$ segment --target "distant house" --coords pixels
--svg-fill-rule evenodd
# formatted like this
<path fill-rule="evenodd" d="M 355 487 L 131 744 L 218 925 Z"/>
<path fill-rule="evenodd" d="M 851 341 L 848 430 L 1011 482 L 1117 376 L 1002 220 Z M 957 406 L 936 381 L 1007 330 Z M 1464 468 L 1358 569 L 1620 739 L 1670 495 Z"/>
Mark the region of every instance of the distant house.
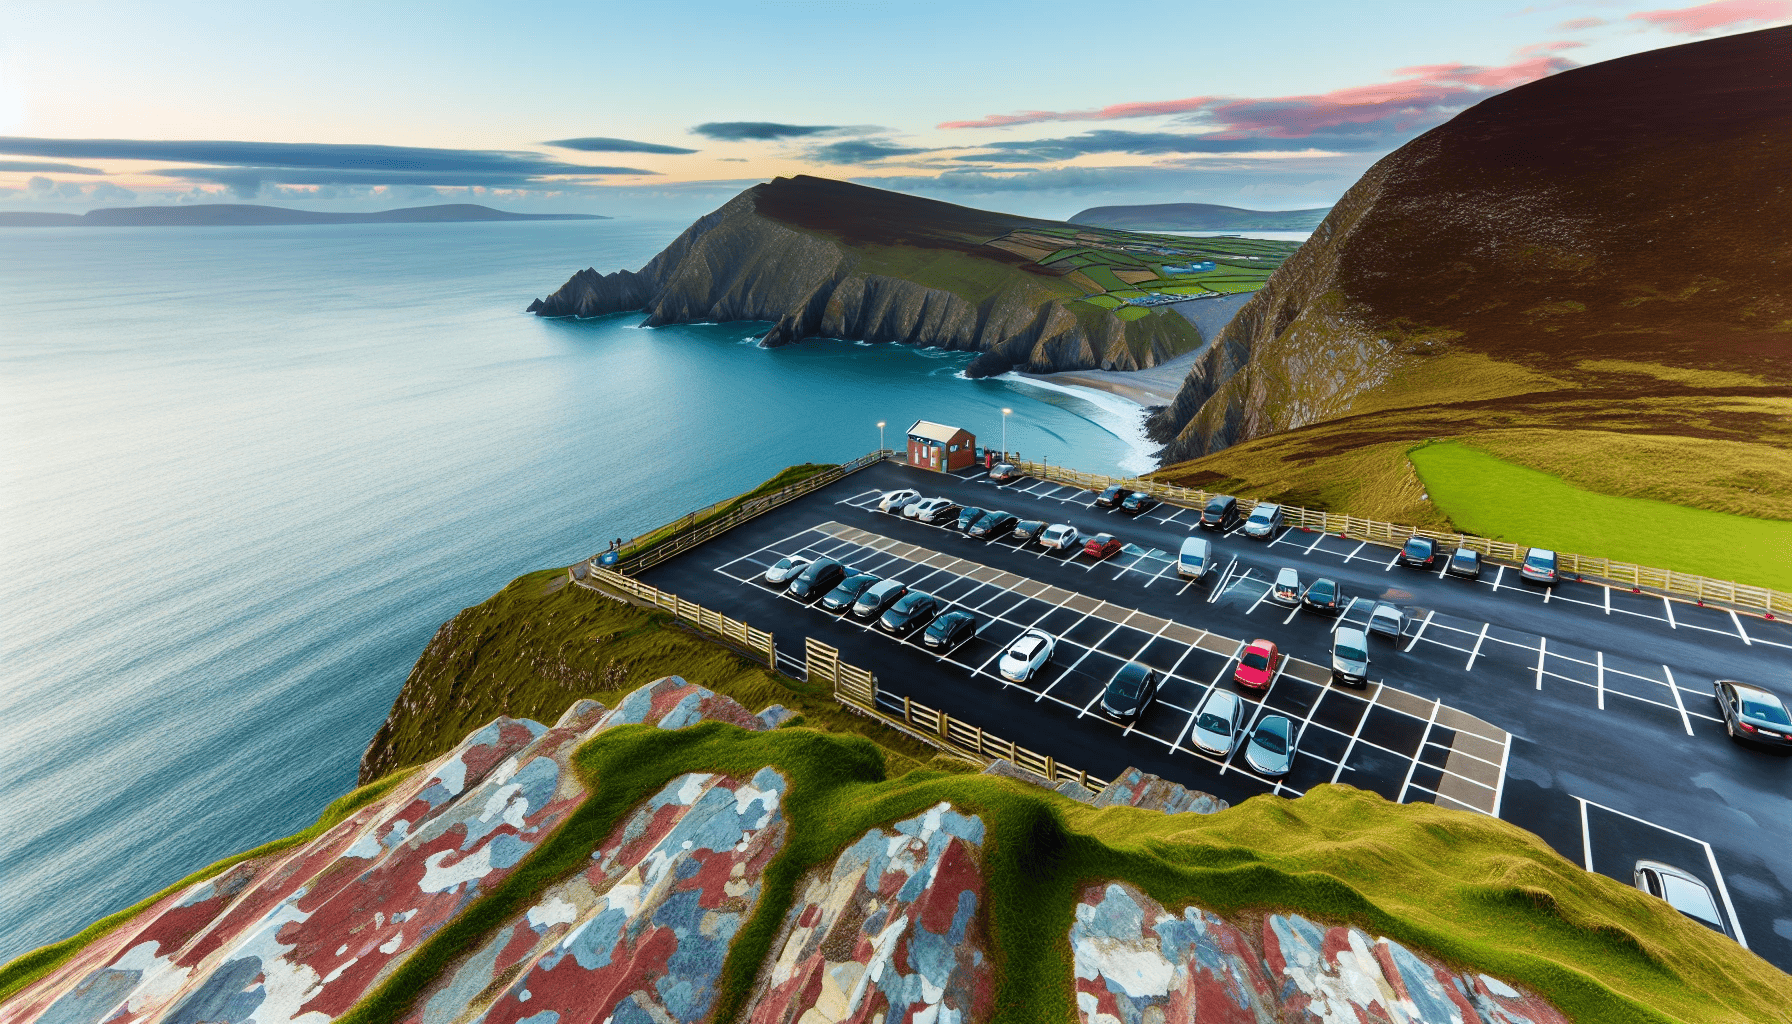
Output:
<path fill-rule="evenodd" d="M 911 466 L 949 472 L 971 467 L 975 462 L 975 436 L 964 429 L 918 419 L 909 429 L 907 443 L 908 461 Z"/>

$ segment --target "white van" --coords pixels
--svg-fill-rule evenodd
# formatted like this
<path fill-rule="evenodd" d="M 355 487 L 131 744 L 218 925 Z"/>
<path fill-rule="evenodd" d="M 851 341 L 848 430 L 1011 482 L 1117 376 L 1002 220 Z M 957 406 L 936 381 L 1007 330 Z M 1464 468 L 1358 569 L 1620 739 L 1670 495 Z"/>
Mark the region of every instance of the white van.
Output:
<path fill-rule="evenodd" d="M 1212 559 L 1212 545 L 1206 538 L 1191 536 L 1183 541 L 1177 561 L 1177 571 L 1180 576 L 1196 580 L 1201 579 L 1211 567 Z"/>

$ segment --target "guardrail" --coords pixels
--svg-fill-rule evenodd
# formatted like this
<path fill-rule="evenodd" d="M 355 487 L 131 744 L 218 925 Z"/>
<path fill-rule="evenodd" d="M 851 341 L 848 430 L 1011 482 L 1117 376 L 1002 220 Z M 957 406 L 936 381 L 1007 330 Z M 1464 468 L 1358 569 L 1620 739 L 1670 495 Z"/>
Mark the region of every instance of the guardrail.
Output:
<path fill-rule="evenodd" d="M 1060 763 L 1052 756 L 1039 753 L 986 732 L 983 728 L 951 718 L 946 712 L 927 707 L 903 695 L 901 718 L 886 712 L 878 705 L 875 676 L 870 672 L 840 661 L 838 649 L 811 638 L 806 638 L 805 669 L 808 681 L 829 683 L 838 702 L 849 709 L 885 723 L 934 746 L 987 765 L 998 759 L 1005 759 L 1056 784 L 1072 781 L 1097 792 L 1109 782 Z"/>
<path fill-rule="evenodd" d="M 778 506 L 826 486 L 895 454 L 893 450 L 881 449 L 810 477 L 771 493 L 743 501 L 738 497 L 729 498 L 689 513 L 680 519 L 628 541 L 619 551 L 625 553 L 650 545 L 631 557 L 622 558 L 613 568 L 628 573 L 637 573 L 677 555 Z M 741 503 L 734 510 L 714 519 L 717 511 L 737 502 Z M 673 531 L 657 541 L 651 539 L 669 528 Z M 589 559 L 595 566 L 600 555 Z"/>
<path fill-rule="evenodd" d="M 1559 571 L 1652 590 L 1761 610 L 1769 618 L 1792 613 L 1792 594 L 1670 570 L 1558 551 Z M 1521 564 L 1530 546 L 1457 533 L 1430 530 L 1283 504 L 1284 521 L 1291 526 L 1397 546 L 1413 535 L 1472 549 L 1491 559 Z M 1017 467 L 1026 475 L 1096 491 L 1117 484 L 1152 494 L 1159 499 L 1199 508 L 1217 493 L 1143 478 L 1116 477 L 1081 472 L 1035 462 L 1018 462 Z M 1248 514 L 1259 502 L 1240 496 L 1239 505 Z"/>
<path fill-rule="evenodd" d="M 598 583 L 673 613 L 679 619 L 738 643 L 764 658 L 767 667 L 776 671 L 775 639 L 772 633 L 756 629 L 747 624 L 607 568 L 594 567 L 590 576 Z"/>

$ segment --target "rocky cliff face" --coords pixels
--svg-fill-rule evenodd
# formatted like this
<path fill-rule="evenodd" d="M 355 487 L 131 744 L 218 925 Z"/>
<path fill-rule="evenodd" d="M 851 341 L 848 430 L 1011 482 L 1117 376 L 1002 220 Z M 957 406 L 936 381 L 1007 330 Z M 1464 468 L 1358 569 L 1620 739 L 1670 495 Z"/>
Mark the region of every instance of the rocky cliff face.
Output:
<path fill-rule="evenodd" d="M 1778 28 L 1662 49 L 1569 71 L 1488 99 L 1378 162 L 1337 204 L 1304 247 L 1280 267 L 1198 362 L 1178 396 L 1150 425 L 1170 461 L 1199 457 L 1252 438 L 1343 417 L 1366 406 L 1384 410 L 1470 398 L 1483 401 L 1527 393 L 1539 379 L 1580 390 L 1587 409 L 1634 399 L 1638 364 L 1668 367 L 1664 380 L 1712 386 L 1717 377 L 1686 377 L 1682 371 L 1717 371 L 1780 386 L 1792 380 L 1792 252 L 1782 225 L 1792 220 L 1792 28 Z M 1448 353 L 1474 356 L 1484 371 L 1426 395 L 1405 398 L 1427 362 Z M 1468 417 L 1496 426 L 1510 410 L 1490 405 Z"/>
<path fill-rule="evenodd" d="M 975 377 L 1019 368 L 1032 372 L 1095 368 L 1128 370 L 1150 367 L 1200 345 L 1200 337 L 1184 319 L 1162 307 L 1139 319 L 1124 320 L 1106 311 L 1074 313 L 1064 305 L 1082 293 L 1056 276 L 1026 270 L 1024 259 L 982 243 L 1015 228 L 1042 222 L 990 214 L 843 183 L 799 176 L 753 187 L 697 222 L 638 272 L 579 271 L 555 293 L 528 306 L 537 315 L 588 317 L 644 309 L 648 326 L 695 322 L 770 321 L 763 345 L 772 346 L 820 337 L 922 345 L 981 353 L 968 371 Z"/>

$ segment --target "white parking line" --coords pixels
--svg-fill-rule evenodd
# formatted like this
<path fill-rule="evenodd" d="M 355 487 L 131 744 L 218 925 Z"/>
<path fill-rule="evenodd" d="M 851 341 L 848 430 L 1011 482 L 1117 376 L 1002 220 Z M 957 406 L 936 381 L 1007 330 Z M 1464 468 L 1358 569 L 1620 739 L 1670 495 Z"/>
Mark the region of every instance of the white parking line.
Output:
<path fill-rule="evenodd" d="M 1604 613 L 1609 616 L 1611 612 L 1611 604 L 1610 600 L 1611 594 L 1611 587 L 1603 587 L 1604 597 Z"/>
<path fill-rule="evenodd" d="M 1722 873 L 1717 864 L 1711 844 L 1705 841 L 1632 814 L 1579 797 L 1575 796 L 1580 805 L 1583 841 L 1583 865 L 1588 872 L 1593 872 L 1587 810 L 1588 806 L 1595 806 L 1606 812 L 1617 815 L 1662 831 L 1702 846 L 1707 854 L 1708 862 L 1715 880 L 1737 942 L 1745 949 L 1749 948 L 1735 913 L 1734 907 Z"/>
<path fill-rule="evenodd" d="M 1248 615 L 1255 611 L 1258 606 L 1262 604 L 1264 600 L 1268 598 L 1275 588 L 1271 585 L 1266 587 L 1264 591 L 1244 614 Z"/>
<path fill-rule="evenodd" d="M 1327 536 L 1323 531 L 1319 531 L 1316 535 L 1312 543 L 1307 547 L 1303 553 L 1310 554 Z"/>
<path fill-rule="evenodd" d="M 1604 680 L 1605 670 L 1603 658 L 1603 651 L 1596 651 L 1596 682 L 1598 698 L 1597 705 L 1600 710 L 1604 710 L 1605 704 L 1605 695 Z M 1541 684 L 1539 679 L 1539 689 Z"/>
<path fill-rule="evenodd" d="M 1679 693 L 1679 689 L 1670 668 L 1664 664 L 1663 668 L 1668 680 L 1668 685 L 1674 698 L 1675 704 L 1681 716 L 1686 734 L 1690 736 L 1694 735 L 1690 725 L 1690 721 Z"/>
<path fill-rule="evenodd" d="M 1497 594 L 1506 566 L 1500 565 L 1492 586 L 1492 591 Z"/>
<path fill-rule="evenodd" d="M 1464 671 L 1472 671 L 1473 665 L 1486 638 L 1490 624 L 1485 622 L 1476 641 L 1474 649 L 1471 653 Z"/>
<path fill-rule="evenodd" d="M 1734 610 L 1729 610 L 1729 614 L 1734 624 L 1738 634 L 1747 646 L 1752 646 L 1752 640 L 1746 632 L 1743 627 L 1739 617 Z"/>
<path fill-rule="evenodd" d="M 1496 819 L 1500 816 L 1503 799 L 1503 791 L 1506 778 L 1512 742 L 1512 734 L 1508 731 L 1505 736 L 1504 745 L 1499 766 L 1499 774 L 1495 790 L 1492 814 Z"/>
<path fill-rule="evenodd" d="M 1351 552 L 1347 555 L 1344 561 L 1347 563 L 1353 559 L 1357 553 L 1361 551 L 1363 547 L 1367 545 L 1368 541 L 1363 541 Z"/>
<path fill-rule="evenodd" d="M 1334 618 L 1334 622 L 1329 632 L 1335 634 L 1340 627 L 1347 622 L 1350 613 L 1360 598 L 1353 596 L 1350 600 L 1343 612 Z"/>
<path fill-rule="evenodd" d="M 1430 610 L 1427 614 L 1419 629 L 1415 632 L 1405 651 L 1410 652 L 1417 644 L 1432 620 L 1436 610 Z"/>
<path fill-rule="evenodd" d="M 1406 775 L 1395 803 L 1404 803 L 1407 792 L 1412 785 L 1412 780 L 1419 762 L 1418 752 L 1422 751 L 1435 724 L 1438 713 L 1442 702 L 1434 700 L 1434 706 L 1425 727 L 1419 747 L 1412 755 Z"/>
<path fill-rule="evenodd" d="M 1384 566 L 1383 571 L 1389 571 L 1397 564 L 1400 557 L 1401 551 L 1397 549 Z"/>
<path fill-rule="evenodd" d="M 1672 609 L 1672 603 L 1665 595 L 1662 599 L 1666 613 L 1667 620 L 1671 628 L 1678 629 Z"/>

